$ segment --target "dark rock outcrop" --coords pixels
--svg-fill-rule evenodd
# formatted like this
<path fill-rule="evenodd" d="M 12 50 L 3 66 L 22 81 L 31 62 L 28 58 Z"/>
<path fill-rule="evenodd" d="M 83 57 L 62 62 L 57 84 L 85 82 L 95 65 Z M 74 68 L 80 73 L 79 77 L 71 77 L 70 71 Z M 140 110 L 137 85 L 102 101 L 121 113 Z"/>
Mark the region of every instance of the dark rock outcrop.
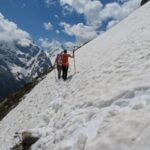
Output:
<path fill-rule="evenodd" d="M 150 0 L 142 0 L 141 2 L 141 6 L 148 2 Z"/>
<path fill-rule="evenodd" d="M 36 137 L 31 134 L 33 133 L 27 132 L 23 132 L 22 135 L 21 139 L 22 139 L 19 144 L 15 145 L 12 149 L 11 147 L 11 150 L 30 150 L 32 145 L 38 141 L 39 139 L 39 137 Z M 17 132 L 16 138 L 19 136 Z"/>

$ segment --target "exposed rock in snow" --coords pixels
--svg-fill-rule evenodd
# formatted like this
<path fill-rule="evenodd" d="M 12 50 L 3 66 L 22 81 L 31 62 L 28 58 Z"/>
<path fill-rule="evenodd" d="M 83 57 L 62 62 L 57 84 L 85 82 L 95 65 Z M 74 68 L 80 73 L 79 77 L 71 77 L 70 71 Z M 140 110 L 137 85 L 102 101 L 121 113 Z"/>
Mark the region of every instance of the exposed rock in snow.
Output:
<path fill-rule="evenodd" d="M 149 0 L 142 0 L 141 2 L 141 6 L 142 5 L 146 4 Z"/>

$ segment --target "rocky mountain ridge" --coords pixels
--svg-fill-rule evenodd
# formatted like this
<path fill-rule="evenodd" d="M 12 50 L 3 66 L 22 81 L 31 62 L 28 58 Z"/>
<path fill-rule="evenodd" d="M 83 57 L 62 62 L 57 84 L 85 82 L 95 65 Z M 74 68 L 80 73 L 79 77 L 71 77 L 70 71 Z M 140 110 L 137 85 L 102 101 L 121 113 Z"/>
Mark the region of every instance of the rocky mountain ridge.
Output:
<path fill-rule="evenodd" d="M 0 92 L 0 100 L 4 99 L 6 97 L 11 93 L 12 93 L 21 87 L 25 84 L 32 81 L 32 79 L 36 77 L 41 73 L 47 70 L 51 67 L 51 63 L 50 58 L 46 55 L 45 51 L 41 49 L 37 46 L 29 39 L 22 39 L 22 40 L 10 42 L 6 41 L 0 41 Z"/>

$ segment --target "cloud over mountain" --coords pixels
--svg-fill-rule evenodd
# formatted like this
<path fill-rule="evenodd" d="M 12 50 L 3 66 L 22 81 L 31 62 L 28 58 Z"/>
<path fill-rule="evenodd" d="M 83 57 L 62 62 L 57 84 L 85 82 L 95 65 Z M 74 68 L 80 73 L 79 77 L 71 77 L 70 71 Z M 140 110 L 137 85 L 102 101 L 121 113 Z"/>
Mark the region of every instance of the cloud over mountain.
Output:
<path fill-rule="evenodd" d="M 0 13 L 0 41 L 11 41 L 23 39 L 28 38 L 30 38 L 29 32 L 28 34 L 27 32 L 20 29 L 18 27 L 15 23 L 8 20 L 9 19 L 4 19 L 6 18 Z"/>
<path fill-rule="evenodd" d="M 51 22 L 46 22 L 43 24 L 46 31 L 47 29 L 49 31 L 53 29 L 53 26 Z"/>

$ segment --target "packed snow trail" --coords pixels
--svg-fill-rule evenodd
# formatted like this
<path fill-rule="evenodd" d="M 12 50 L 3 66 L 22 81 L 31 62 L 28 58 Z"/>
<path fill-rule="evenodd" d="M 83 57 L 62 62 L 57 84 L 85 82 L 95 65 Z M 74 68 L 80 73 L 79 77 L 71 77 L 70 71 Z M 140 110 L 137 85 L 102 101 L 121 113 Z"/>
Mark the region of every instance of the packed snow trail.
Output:
<path fill-rule="evenodd" d="M 23 101 L 0 122 L 0 150 L 8 150 L 18 141 L 13 138 L 13 136 L 16 131 L 18 132 L 29 131 L 41 138 L 32 146 L 32 150 L 117 150 L 149 150 L 150 144 L 150 75 L 150 53 L 149 49 L 150 45 L 150 22 L 149 18 L 150 10 L 150 3 L 147 3 L 145 6 L 137 10 L 130 16 L 110 30 L 77 51 L 76 56 L 77 73 L 72 78 L 66 82 L 55 80 L 55 74 L 51 73 L 32 90 L 29 94 L 24 97 Z"/>

